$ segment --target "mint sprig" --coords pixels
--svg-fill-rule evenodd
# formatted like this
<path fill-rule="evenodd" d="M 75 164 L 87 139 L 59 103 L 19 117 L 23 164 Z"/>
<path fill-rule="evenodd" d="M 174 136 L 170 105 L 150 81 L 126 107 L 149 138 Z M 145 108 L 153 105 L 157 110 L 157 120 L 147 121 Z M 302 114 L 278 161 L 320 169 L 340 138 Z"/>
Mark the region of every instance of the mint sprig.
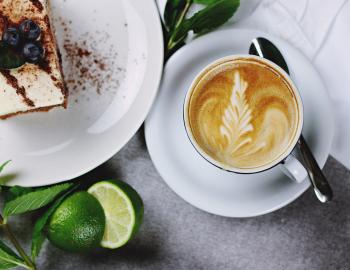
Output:
<path fill-rule="evenodd" d="M 25 58 L 18 52 L 12 48 L 8 46 L 5 42 L 1 41 L 0 42 L 0 70 L 4 69 L 8 70 L 13 69 L 20 67 L 26 63 Z"/>
<path fill-rule="evenodd" d="M 165 48 L 166 60 L 177 50 L 184 45 L 188 34 L 192 31 L 196 37 L 207 33 L 219 27 L 225 23 L 234 15 L 240 4 L 240 0 L 168 0 L 166 5 L 164 14 L 165 34 L 165 42 L 166 46 Z M 194 2 L 196 3 L 205 4 L 204 8 L 187 19 L 188 12 Z"/>
<path fill-rule="evenodd" d="M 0 239 L 0 269 L 6 269 L 13 268 L 18 266 L 32 270 L 36 270 L 35 260 L 41 249 L 42 245 L 46 238 L 44 231 L 44 229 L 51 215 L 60 204 L 78 185 L 74 185 L 71 183 L 66 183 L 62 184 L 38 188 L 31 188 L 16 186 L 9 188 L 5 188 L 1 191 L 5 193 L 5 203 L 3 213 L 4 213 L 3 217 L 0 213 L 0 226 L 11 243 L 14 249 L 9 246 Z M 8 223 L 8 219 L 12 216 L 26 213 L 43 208 L 43 207 L 48 206 L 48 208 L 44 214 L 36 221 L 34 228 L 32 237 L 31 258 L 30 258 L 21 246 L 11 229 Z M 0 173 L 9 162 L 0 165 Z"/>

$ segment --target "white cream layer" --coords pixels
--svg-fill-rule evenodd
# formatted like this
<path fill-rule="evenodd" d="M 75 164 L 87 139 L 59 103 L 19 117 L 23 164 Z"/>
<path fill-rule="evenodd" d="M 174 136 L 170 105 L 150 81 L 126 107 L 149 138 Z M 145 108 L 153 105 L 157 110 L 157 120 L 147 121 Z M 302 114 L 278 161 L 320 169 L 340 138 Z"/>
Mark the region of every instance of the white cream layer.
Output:
<path fill-rule="evenodd" d="M 5 78 L 3 74 L 0 73 L 0 116 L 22 112 L 30 110 L 64 104 L 64 96 L 60 88 L 57 87 L 51 77 L 51 75 L 42 70 L 35 68 L 35 72 L 32 73 L 28 71 L 24 73 L 14 70 L 10 71 L 11 75 L 17 79 L 19 86 L 23 86 L 27 97 L 34 102 L 34 106 L 29 106 L 24 100 L 22 96 L 16 93 L 17 89 L 7 82 L 7 78 Z M 55 77 L 60 77 L 59 75 L 55 74 Z M 52 71 L 52 73 L 56 73 L 57 72 Z"/>

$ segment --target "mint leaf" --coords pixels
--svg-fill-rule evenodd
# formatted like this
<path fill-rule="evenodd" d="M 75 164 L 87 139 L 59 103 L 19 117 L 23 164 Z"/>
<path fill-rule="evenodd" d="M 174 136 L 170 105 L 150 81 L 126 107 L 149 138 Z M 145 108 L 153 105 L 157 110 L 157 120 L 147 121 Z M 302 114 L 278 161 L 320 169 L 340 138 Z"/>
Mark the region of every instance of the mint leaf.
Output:
<path fill-rule="evenodd" d="M 207 5 L 215 3 L 217 0 L 194 0 L 195 3 L 200 4 Z"/>
<path fill-rule="evenodd" d="M 25 64 L 25 60 L 23 56 L 8 46 L 2 41 L 0 41 L 0 70 L 3 69 L 12 69 L 17 68 Z"/>
<path fill-rule="evenodd" d="M 72 186 L 72 184 L 65 183 L 65 184 L 58 185 L 45 188 L 22 195 L 13 200 L 6 203 L 3 211 L 5 219 L 12 215 L 16 215 L 24 213 L 35 210 L 47 205 L 51 202 L 62 192 L 66 190 Z"/>
<path fill-rule="evenodd" d="M 188 32 L 191 30 L 192 26 L 190 20 L 184 20 L 174 31 L 170 39 L 170 41 L 168 44 L 168 49 L 172 49 L 176 47 L 178 43 L 179 44 L 184 43 L 185 40 L 188 35 Z"/>
<path fill-rule="evenodd" d="M 22 196 L 28 193 L 33 191 L 33 188 L 24 187 L 18 186 L 14 186 L 10 188 L 9 188 L 6 193 L 5 200 L 5 204 L 17 198 L 18 197 Z"/>
<path fill-rule="evenodd" d="M 0 166 L 0 174 L 2 171 L 5 167 L 7 165 L 12 161 L 10 160 L 7 161 L 1 165 Z"/>
<path fill-rule="evenodd" d="M 24 261 L 14 252 L 4 243 L 0 240 L 0 269 L 7 269 L 15 267 L 20 266 L 27 268 Z"/>
<path fill-rule="evenodd" d="M 240 0 L 218 0 L 207 6 L 207 7 L 193 15 L 189 20 L 189 24 L 194 33 L 200 35 L 208 32 L 222 25 L 226 22 L 231 18 L 238 8 L 240 4 Z"/>
<path fill-rule="evenodd" d="M 0 166 L 0 174 L 3 170 L 7 165 L 8 164 L 12 161 L 10 160 L 7 161 L 1 165 Z M 2 188 L 3 189 L 1 185 L 0 186 L 0 192 L 2 192 Z"/>
<path fill-rule="evenodd" d="M 169 32 L 172 32 L 181 18 L 184 18 L 188 10 L 188 6 L 187 9 L 186 6 L 192 5 L 192 0 L 168 0 L 166 4 L 164 14 L 164 18 L 165 24 Z"/>
<path fill-rule="evenodd" d="M 75 188 L 73 188 L 67 192 L 57 199 L 41 217 L 35 223 L 33 232 L 32 236 L 31 255 L 34 262 L 36 258 L 39 254 L 42 246 L 46 238 L 46 236 L 44 233 L 44 229 L 49 219 L 54 212 L 57 208 L 62 202 Z"/>

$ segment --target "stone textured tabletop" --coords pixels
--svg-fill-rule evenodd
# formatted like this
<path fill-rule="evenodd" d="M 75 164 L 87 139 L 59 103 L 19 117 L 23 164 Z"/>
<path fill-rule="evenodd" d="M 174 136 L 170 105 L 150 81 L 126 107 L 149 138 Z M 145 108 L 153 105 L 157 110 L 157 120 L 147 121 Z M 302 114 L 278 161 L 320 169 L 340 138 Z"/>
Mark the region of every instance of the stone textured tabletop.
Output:
<path fill-rule="evenodd" d="M 307 192 L 289 206 L 270 214 L 254 218 L 244 219 L 225 218 L 206 213 L 189 205 L 170 190 L 154 168 L 147 151 L 142 128 L 118 154 L 109 161 L 84 177 L 88 179 L 93 178 L 100 180 L 108 178 L 119 178 L 133 185 L 141 195 L 145 204 L 145 216 L 143 225 L 137 237 L 124 248 L 113 251 L 97 251 L 89 255 L 71 254 L 61 251 L 47 243 L 38 261 L 38 268 L 51 270 L 78 269 L 126 269 L 148 269 L 152 270 L 163 269 L 195 269 L 216 270 L 225 269 L 234 270 L 238 269 L 259 270 L 264 269 L 275 270 L 318 269 L 316 270 L 350 269 L 350 172 L 331 157 L 329 159 L 324 170 L 334 189 L 335 197 L 334 201 L 326 205 L 319 204 L 311 190 Z M 34 216 L 27 216 L 11 221 L 21 241 L 29 243 L 31 225 Z"/>

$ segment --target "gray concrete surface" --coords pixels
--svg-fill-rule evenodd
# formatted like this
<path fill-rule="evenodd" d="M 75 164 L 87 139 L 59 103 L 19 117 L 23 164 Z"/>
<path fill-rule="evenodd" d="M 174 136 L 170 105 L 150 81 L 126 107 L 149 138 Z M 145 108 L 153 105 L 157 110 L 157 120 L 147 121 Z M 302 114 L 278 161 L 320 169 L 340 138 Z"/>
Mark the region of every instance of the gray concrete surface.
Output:
<path fill-rule="evenodd" d="M 139 191 L 145 202 L 145 220 L 140 232 L 134 240 L 122 249 L 113 251 L 97 251 L 88 255 L 71 254 L 58 250 L 47 242 L 38 260 L 39 269 L 59 270 L 72 269 L 146 269 L 155 270 L 160 269 L 193 270 L 197 269 L 214 270 L 228 269 L 261 270 L 289 270 L 304 269 L 331 270 L 335 269 L 350 270 L 350 172 L 331 157 L 325 168 L 325 172 L 334 188 L 335 198 L 333 202 L 327 205 L 319 204 L 310 190 L 290 205 L 274 213 L 255 218 L 243 219 L 233 219 L 216 216 L 203 212 L 186 203 L 167 187 L 153 166 L 145 145 L 142 128 L 127 145 L 112 159 L 84 177 L 90 179 L 120 178 L 131 184 Z M 29 244 L 31 229 L 34 217 L 28 216 L 13 220 L 12 224 L 21 241 Z"/>

